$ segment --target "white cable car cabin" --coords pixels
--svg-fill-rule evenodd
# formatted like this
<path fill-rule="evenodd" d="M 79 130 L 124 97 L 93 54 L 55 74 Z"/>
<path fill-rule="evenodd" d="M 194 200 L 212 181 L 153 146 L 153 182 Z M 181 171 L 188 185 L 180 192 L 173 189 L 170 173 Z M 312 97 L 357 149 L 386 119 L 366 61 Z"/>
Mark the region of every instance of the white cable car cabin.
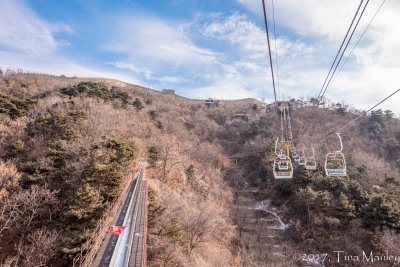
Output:
<path fill-rule="evenodd" d="M 300 156 L 301 150 L 297 151 L 297 152 L 295 156 L 293 156 L 293 157 L 296 162 L 299 162 L 300 160 Z"/>
<path fill-rule="evenodd" d="M 316 170 L 317 168 L 317 164 L 316 164 L 314 148 L 311 148 L 313 153 L 311 157 L 308 157 L 306 158 L 305 169 L 310 170 Z"/>
<path fill-rule="evenodd" d="M 278 154 L 278 145 L 279 137 L 276 141 L 275 146 L 275 153 L 277 157 L 274 160 L 273 172 L 275 180 L 276 179 L 291 179 L 293 176 L 293 167 L 290 158 L 284 154 L 286 153 L 283 152 L 283 147 L 282 146 Z"/>
<path fill-rule="evenodd" d="M 276 179 L 291 179 L 293 176 L 293 167 L 290 158 L 288 158 L 284 155 L 279 156 L 281 157 L 276 157 L 274 161 L 273 172 L 275 180 Z"/>
<path fill-rule="evenodd" d="M 347 170 L 346 163 L 344 155 L 341 151 L 343 150 L 343 146 L 341 137 L 339 133 L 336 133 L 339 138 L 341 148 L 339 151 L 335 151 L 326 155 L 325 164 L 325 172 L 327 176 L 346 176 L 347 174 Z"/>
<path fill-rule="evenodd" d="M 301 166 L 305 166 L 306 164 L 306 159 L 305 155 L 304 150 L 300 150 L 302 155 L 303 156 L 299 156 L 298 160 L 298 164 Z"/>
<path fill-rule="evenodd" d="M 295 160 L 300 156 L 298 155 L 295 147 L 293 145 L 291 149 L 292 154 L 292 158 Z"/>

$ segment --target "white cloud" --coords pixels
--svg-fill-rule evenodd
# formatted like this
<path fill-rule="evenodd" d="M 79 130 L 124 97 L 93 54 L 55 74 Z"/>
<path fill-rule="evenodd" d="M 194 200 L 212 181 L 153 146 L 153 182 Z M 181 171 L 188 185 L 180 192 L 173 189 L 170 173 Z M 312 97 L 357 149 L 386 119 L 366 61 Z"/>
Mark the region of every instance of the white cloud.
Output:
<path fill-rule="evenodd" d="M 293 67 L 289 71 L 281 73 L 281 85 L 285 86 L 290 95 L 297 97 L 304 95 L 309 96 L 317 95 L 327 74 L 331 64 L 359 3 L 359 1 L 340 0 L 334 1 L 309 0 L 305 1 L 287 0 L 284 1 L 274 1 L 276 22 L 280 28 L 293 33 L 286 36 L 292 39 L 299 38 L 308 42 L 313 49 L 308 58 L 302 65 L 295 62 L 300 62 L 301 55 L 287 56 L 294 53 L 294 46 L 286 48 L 283 44 L 278 44 L 278 50 L 287 50 L 285 54 L 279 58 Z M 387 1 L 356 49 L 347 64 L 332 85 L 328 88 L 327 97 L 337 101 L 344 101 L 354 105 L 359 108 L 368 108 L 397 88 L 400 81 L 400 55 L 397 50 L 400 45 L 400 29 L 394 25 L 399 24 L 400 1 Z M 351 44 L 348 49 L 349 52 L 358 38 L 378 8 L 382 1 L 370 1 L 365 13 Z M 263 16 L 261 2 L 256 0 L 236 0 L 250 11 L 260 17 Z M 400 106 L 386 103 L 381 108 L 389 108 L 400 114 Z M 270 1 L 266 1 L 269 15 L 271 11 Z M 400 100 L 400 95 L 392 98 L 398 101 Z"/>
<path fill-rule="evenodd" d="M 209 86 L 214 95 L 221 91 L 230 92 L 224 98 L 231 98 L 239 95 L 243 97 L 260 97 L 268 96 L 268 99 L 273 99 L 272 83 L 269 71 L 269 64 L 265 32 L 251 21 L 246 15 L 235 13 L 227 18 L 220 19 L 212 22 L 205 25 L 202 32 L 205 36 L 214 38 L 219 41 L 224 41 L 227 53 L 235 55 L 233 59 L 223 61 L 219 61 L 222 67 L 218 77 L 216 77 L 214 83 Z M 313 47 L 310 47 L 299 41 L 291 41 L 287 38 L 277 38 L 278 53 L 280 62 L 280 75 L 283 77 L 290 75 L 295 67 L 300 64 L 305 62 L 309 56 L 313 51 Z M 274 44 L 272 48 L 273 55 L 275 53 Z M 224 82 L 230 86 L 222 86 Z M 231 90 L 223 90 L 229 87 Z M 274 43 L 274 39 L 272 39 L 272 45 Z M 229 58 L 228 54 L 225 58 Z"/>
<path fill-rule="evenodd" d="M 67 40 L 57 40 L 53 35 L 59 32 L 65 32 L 69 34 L 76 34 L 72 28 L 64 23 L 51 23 L 46 21 L 38 15 L 22 0 L 0 0 L 0 69 L 21 69 L 25 71 L 60 75 L 86 77 L 96 77 L 113 78 L 136 84 L 145 85 L 141 81 L 134 76 L 115 71 L 111 71 L 97 67 L 91 67 L 86 64 L 81 64 L 62 55 L 61 48 L 71 45 Z"/>
<path fill-rule="evenodd" d="M 152 77 L 153 73 L 153 72 L 149 70 L 144 67 L 139 68 L 134 65 L 133 63 L 118 61 L 114 62 L 109 62 L 109 63 L 117 68 L 122 69 L 126 69 L 137 74 L 142 74 L 144 75 L 146 79 L 150 79 Z"/>
<path fill-rule="evenodd" d="M 115 23 L 115 29 L 118 29 L 114 36 L 115 40 L 103 46 L 104 49 L 115 52 L 126 54 L 131 62 L 143 62 L 154 69 L 158 69 L 159 64 L 167 64 L 172 67 L 193 67 L 202 64 L 210 64 L 215 62 L 215 53 L 207 49 L 201 48 L 193 43 L 189 38 L 184 24 L 173 25 L 153 16 L 135 16 L 131 17 L 119 17 Z"/>
<path fill-rule="evenodd" d="M 203 34 L 206 36 L 211 37 L 217 40 L 228 40 L 231 44 L 235 44 L 240 45 L 243 51 L 250 52 L 254 54 L 256 52 L 265 51 L 266 39 L 262 31 L 253 23 L 248 20 L 246 15 L 235 13 L 223 21 L 216 21 L 209 24 L 204 28 Z"/>
<path fill-rule="evenodd" d="M 0 46 L 13 51 L 19 51 L 27 54 L 42 55 L 46 55 L 56 50 L 59 45 L 69 45 L 64 41 L 58 42 L 53 36 L 54 32 L 64 31 L 69 33 L 73 33 L 73 31 L 68 25 L 62 24 L 50 24 L 39 17 L 33 10 L 29 8 L 23 0 L 7 1 L 9 0 L 0 0 Z"/>
<path fill-rule="evenodd" d="M 355 11 L 359 5 L 359 0 L 337 0 L 333 1 L 327 0 L 307 0 L 303 1 L 293 0 L 285 0 L 283 1 L 274 1 L 275 18 L 276 22 L 293 30 L 298 34 L 309 37 L 314 37 L 317 35 L 320 37 L 327 37 L 331 40 L 336 40 L 344 37 L 344 29 L 346 29 L 350 23 Z M 261 1 L 255 0 L 236 0 L 253 13 L 259 16 L 263 16 L 262 5 Z M 266 0 L 266 8 L 268 13 L 268 17 L 272 18 L 272 10 L 271 1 Z"/>
<path fill-rule="evenodd" d="M 182 77 L 176 76 L 162 76 L 160 77 L 153 77 L 153 79 L 154 79 L 161 82 L 168 83 L 176 83 L 174 84 L 186 82 L 186 79 Z"/>

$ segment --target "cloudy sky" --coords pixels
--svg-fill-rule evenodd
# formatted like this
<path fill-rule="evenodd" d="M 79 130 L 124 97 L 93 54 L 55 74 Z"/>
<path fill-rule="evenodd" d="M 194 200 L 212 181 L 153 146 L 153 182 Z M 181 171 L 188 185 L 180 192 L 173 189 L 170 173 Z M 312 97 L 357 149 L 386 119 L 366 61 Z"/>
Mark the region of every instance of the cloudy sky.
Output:
<path fill-rule="evenodd" d="M 185 96 L 195 98 L 206 98 L 211 97 L 229 99 L 253 97 L 272 102 L 273 97 L 261 0 L 65 0 L 54 1 L 42 0 L 0 0 L 0 69 L 21 69 L 25 71 L 84 77 L 108 77 L 157 89 L 170 88 Z M 276 43 L 279 66 L 279 99 L 291 97 L 315 97 L 319 92 L 360 0 L 275 0 L 276 39 L 273 33 L 272 19 L 270 23 L 273 51 Z M 335 101 L 344 102 L 358 108 L 368 108 L 399 87 L 400 79 L 400 0 L 386 0 L 381 10 L 342 70 L 327 91 L 327 97 Z M 352 49 L 354 44 L 381 4 L 383 0 L 371 0 L 348 49 Z M 382 109 L 390 109 L 400 114 L 400 93 L 383 105 Z M 266 0 L 268 16 L 272 18 L 271 0 Z"/>

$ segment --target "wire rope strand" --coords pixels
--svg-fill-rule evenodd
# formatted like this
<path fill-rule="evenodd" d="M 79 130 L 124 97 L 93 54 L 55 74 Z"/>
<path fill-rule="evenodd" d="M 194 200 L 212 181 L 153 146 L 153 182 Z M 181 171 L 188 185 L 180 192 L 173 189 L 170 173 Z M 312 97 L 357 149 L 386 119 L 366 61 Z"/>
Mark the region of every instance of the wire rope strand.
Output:
<path fill-rule="evenodd" d="M 329 80 L 329 81 L 326 86 L 322 95 L 321 96 L 321 101 L 326 92 L 339 65 L 341 60 L 342 60 L 344 54 L 347 49 L 348 46 L 354 34 L 355 30 L 356 30 L 361 19 L 367 6 L 369 2 L 369 0 L 367 0 L 367 1 L 354 28 L 349 39 L 346 44 L 345 48 L 344 49 L 342 52 L 338 62 Z"/>
<path fill-rule="evenodd" d="M 334 60 L 322 87 L 317 97 L 317 103 L 312 107 L 310 112 L 309 113 L 310 117 L 313 112 L 314 112 L 321 102 L 325 93 L 326 93 L 326 89 L 324 90 L 327 81 L 331 75 L 332 70 L 335 65 L 335 63 L 343 47 L 343 46 L 347 39 L 347 37 L 350 31 L 351 30 L 355 20 L 357 17 L 360 9 L 364 0 L 361 0 L 359 5 L 354 16 L 350 25 L 343 40 Z M 298 139 L 300 139 L 303 135 L 305 130 L 308 126 L 310 122 L 308 120 L 303 126 L 301 130 L 301 132 L 299 128 L 298 135 Z M 365 9 L 368 4 L 369 0 L 367 0 L 367 4 L 364 7 L 356 26 L 353 30 L 353 33 L 348 40 L 346 47 L 347 49 L 348 44 L 350 41 L 358 24 Z M 338 64 L 340 64 L 340 60 L 339 60 L 336 65 L 336 69 Z M 343 52 L 344 53 L 346 49 L 344 49 Z M 324 92 L 322 95 L 320 94 Z"/>
<path fill-rule="evenodd" d="M 372 18 L 369 23 L 366 27 L 363 32 L 360 36 L 356 43 L 352 49 L 349 54 L 346 58 L 344 62 L 341 66 L 337 73 L 334 77 L 332 81 L 332 85 L 336 79 L 339 74 L 350 57 L 355 49 L 358 45 L 361 40 L 377 15 L 386 1 L 387 0 L 383 0 L 381 4 L 376 12 Z"/>
<path fill-rule="evenodd" d="M 269 57 L 271 72 L 274 93 L 275 103 L 277 106 L 277 101 L 275 84 L 273 67 L 272 60 L 270 44 L 269 32 L 268 27 L 267 17 L 265 4 L 265 0 L 262 0 L 264 17 L 265 24 L 266 30 L 267 39 L 268 47 Z"/>
<path fill-rule="evenodd" d="M 339 49 L 331 66 L 327 76 L 319 93 L 317 99 L 319 98 L 328 79 L 338 57 L 341 51 L 349 33 L 357 16 L 362 4 L 364 0 L 361 0 L 359 5 L 354 16 L 353 17 L 352 21 L 349 27 L 343 40 Z"/>
<path fill-rule="evenodd" d="M 367 0 L 367 1 L 360 15 L 354 28 L 353 29 L 351 34 L 344 48 L 332 74 L 324 90 L 322 95 L 321 95 L 319 100 L 318 103 L 318 105 L 323 98 L 332 80 L 333 76 L 335 73 L 346 50 L 354 34 L 355 30 L 356 30 L 361 19 L 364 13 L 367 6 L 368 6 L 369 0 Z"/>
<path fill-rule="evenodd" d="M 277 84 L 279 95 L 280 100 L 283 101 L 282 96 L 282 92 L 280 88 L 280 87 L 279 68 L 277 48 L 277 44 L 276 39 L 277 39 L 276 32 L 275 12 L 274 4 L 274 0 L 271 0 L 272 6 L 271 4 L 272 8 L 273 24 L 274 38 L 275 54 L 276 68 Z"/>
<path fill-rule="evenodd" d="M 335 133 L 329 135 L 323 139 L 311 146 L 313 147 L 320 144 L 325 141 L 331 137 L 336 134 L 336 132 L 340 132 L 359 119 L 368 113 L 387 100 L 400 91 L 400 89 L 398 89 L 383 99 L 372 107 L 362 114 L 361 114 L 354 119 L 349 122 L 336 131 Z"/>

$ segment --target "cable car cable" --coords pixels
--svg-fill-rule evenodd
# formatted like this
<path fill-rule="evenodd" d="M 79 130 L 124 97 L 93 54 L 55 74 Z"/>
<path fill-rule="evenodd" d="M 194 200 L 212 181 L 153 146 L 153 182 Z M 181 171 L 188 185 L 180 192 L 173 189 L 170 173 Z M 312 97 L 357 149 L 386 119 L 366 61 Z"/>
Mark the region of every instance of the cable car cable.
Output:
<path fill-rule="evenodd" d="M 349 39 L 348 40 L 344 49 L 342 52 L 338 62 L 325 88 L 323 93 L 320 98 L 320 100 L 322 100 L 328 88 L 331 83 L 333 77 L 336 72 L 337 69 L 350 42 L 354 34 L 355 30 L 356 30 L 361 19 L 367 6 L 369 2 L 369 0 L 367 0 L 367 1 L 354 28 Z"/>
<path fill-rule="evenodd" d="M 363 32 L 360 36 L 356 43 L 352 49 L 344 62 L 341 66 L 337 73 L 334 77 L 331 84 L 335 81 L 339 73 L 340 73 L 344 66 L 345 65 L 352 54 L 354 50 L 357 46 L 363 37 L 370 26 L 377 15 L 381 9 L 383 5 L 386 1 L 387 0 L 383 0 L 381 4 L 376 12 L 372 18 L 369 23 L 366 27 Z"/>
<path fill-rule="evenodd" d="M 330 75 L 332 70 L 339 55 L 341 51 L 349 33 L 357 16 L 362 4 L 364 0 L 361 0 L 359 5 L 354 15 L 351 23 L 349 27 L 338 51 L 334 60 L 328 73 L 317 97 L 317 103 L 313 105 L 310 112 L 309 113 L 310 117 L 315 110 L 318 106 L 320 102 L 320 96 Z M 308 127 L 309 123 L 308 120 L 303 126 L 301 130 L 298 131 L 298 140 L 302 137 L 305 130 Z"/>
<path fill-rule="evenodd" d="M 266 29 L 267 41 L 268 45 L 269 57 L 271 72 L 274 93 L 275 103 L 277 106 L 277 101 L 275 84 L 273 67 L 272 60 L 270 44 L 269 32 L 268 27 L 267 16 L 266 11 L 265 2 L 266 1 L 262 0 L 264 17 L 265 25 Z"/>
<path fill-rule="evenodd" d="M 279 69 L 278 58 L 277 54 L 277 50 L 276 39 L 277 39 L 276 32 L 275 13 L 274 4 L 274 0 L 271 0 L 272 8 L 273 24 L 274 38 L 275 54 L 276 68 L 277 84 L 279 97 L 281 101 L 283 101 L 282 94 L 282 92 L 280 88 Z"/>
<path fill-rule="evenodd" d="M 343 126 L 338 130 L 334 133 L 329 135 L 323 139 L 316 143 L 311 146 L 313 147 L 320 144 L 328 139 L 334 135 L 336 135 L 337 132 L 340 132 L 356 121 L 381 104 L 400 91 L 400 89 L 398 89 L 392 93 L 388 96 L 376 104 L 365 112 L 365 113 L 358 116 L 354 119 L 350 121 L 350 122 Z"/>
<path fill-rule="evenodd" d="M 325 85 L 329 77 L 339 55 L 341 51 L 349 33 L 357 16 L 362 4 L 364 0 L 361 0 L 359 5 L 350 25 L 342 42 L 340 47 L 332 64 L 327 76 L 326 77 L 322 87 L 318 95 L 317 99 L 319 99 Z"/>
<path fill-rule="evenodd" d="M 310 112 L 309 113 L 310 117 L 313 112 L 314 112 L 321 102 L 325 93 L 327 89 L 326 85 L 328 85 L 332 78 L 343 56 L 343 55 L 347 48 L 363 14 L 369 2 L 369 0 L 367 0 L 367 1 L 350 36 L 348 39 L 344 49 L 342 50 L 344 43 L 345 43 L 348 35 L 353 26 L 354 22 L 358 15 L 360 9 L 364 0 L 361 0 L 356 12 L 349 27 L 336 56 L 334 61 L 321 89 L 318 95 L 317 100 L 318 100 L 316 104 L 312 107 Z M 305 124 L 303 124 L 302 130 L 298 132 L 298 139 L 299 139 L 303 136 L 304 132 L 307 128 L 310 123 L 308 120 Z M 336 63 L 336 61 L 341 51 L 342 51 L 342 53 L 338 61 Z M 335 65 L 335 61 L 336 65 L 334 72 L 332 72 L 332 69 Z M 328 84 L 326 84 L 328 78 L 329 80 Z M 323 92 L 322 94 L 321 96 L 321 92 Z"/>

